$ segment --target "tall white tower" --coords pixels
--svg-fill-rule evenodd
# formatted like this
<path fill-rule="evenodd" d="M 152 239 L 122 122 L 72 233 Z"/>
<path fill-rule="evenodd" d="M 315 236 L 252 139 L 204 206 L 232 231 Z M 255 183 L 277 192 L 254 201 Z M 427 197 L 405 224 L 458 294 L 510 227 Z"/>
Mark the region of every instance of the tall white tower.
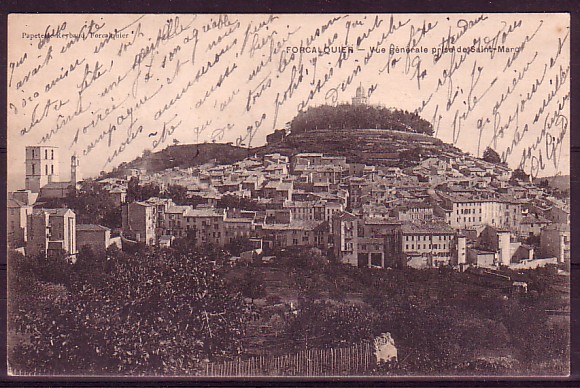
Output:
<path fill-rule="evenodd" d="M 50 146 L 26 146 L 26 173 L 25 188 L 33 193 L 39 193 L 41 188 L 50 182 L 55 182 L 59 181 L 59 160 L 58 147 Z"/>
<path fill-rule="evenodd" d="M 75 185 L 82 180 L 82 179 L 79 160 L 75 153 L 71 157 L 71 167 L 70 165 L 71 171 L 71 185 Z"/>

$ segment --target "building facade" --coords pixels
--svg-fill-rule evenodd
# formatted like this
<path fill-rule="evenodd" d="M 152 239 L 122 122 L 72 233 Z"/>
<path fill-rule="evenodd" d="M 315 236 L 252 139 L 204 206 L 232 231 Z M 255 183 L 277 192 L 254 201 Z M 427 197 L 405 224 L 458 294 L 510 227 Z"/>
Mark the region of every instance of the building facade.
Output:
<path fill-rule="evenodd" d="M 70 209 L 61 208 L 59 209 L 34 209 L 28 217 L 28 239 L 26 247 L 26 253 L 31 256 L 42 255 L 50 255 L 62 251 L 69 255 L 74 255 L 77 253 L 76 238 L 76 214 Z"/>

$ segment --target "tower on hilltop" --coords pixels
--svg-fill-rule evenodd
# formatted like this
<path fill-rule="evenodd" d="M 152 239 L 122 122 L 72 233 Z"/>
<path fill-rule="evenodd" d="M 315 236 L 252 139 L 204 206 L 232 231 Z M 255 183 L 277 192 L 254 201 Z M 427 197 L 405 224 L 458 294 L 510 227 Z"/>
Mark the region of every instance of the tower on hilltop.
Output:
<path fill-rule="evenodd" d="M 355 97 L 352 98 L 352 105 L 357 106 L 362 105 L 366 105 L 368 99 L 366 95 L 365 90 L 362 85 L 361 83 L 357 89 L 356 88 L 356 93 Z"/>

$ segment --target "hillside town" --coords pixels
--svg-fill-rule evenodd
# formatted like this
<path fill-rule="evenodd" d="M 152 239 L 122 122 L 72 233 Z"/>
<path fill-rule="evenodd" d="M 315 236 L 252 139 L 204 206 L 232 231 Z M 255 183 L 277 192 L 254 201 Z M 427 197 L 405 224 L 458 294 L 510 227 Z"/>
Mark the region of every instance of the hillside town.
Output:
<path fill-rule="evenodd" d="M 288 157 L 277 153 L 250 156 L 230 165 L 210 163 L 188 168 L 177 167 L 156 173 L 130 167 L 122 175 L 98 180 L 114 204 L 122 209 L 122 227 L 113 230 L 101 225 L 77 223 L 74 211 L 66 208 L 45 208 L 45 201 L 64 197 L 83 183 L 78 160 L 73 154 L 71 161 L 71 181 L 59 182 L 59 147 L 30 146 L 26 148 L 26 189 L 10 193 L 8 203 L 8 239 L 10 247 L 19 249 L 27 255 L 49 254 L 62 251 L 73 258 L 84 244 L 102 252 L 112 245 L 142 243 L 152 246 L 170 246 L 175 238 L 187 237 L 200 246 L 211 243 L 222 248 L 238 238 L 248 238 L 256 248 L 244 254 L 262 255 L 293 247 L 317 247 L 330 257 L 354 266 L 378 268 L 431 268 L 450 266 L 461 271 L 469 267 L 497 269 L 503 266 L 522 269 L 554 264 L 569 265 L 570 254 L 569 202 L 552 196 L 526 179 L 513 179 L 513 171 L 501 163 L 492 163 L 458 152 L 445 152 L 407 168 L 378 166 L 350 162 L 346 157 L 317 153 L 297 153 Z M 159 186 L 159 196 L 144 199 L 127 201 L 130 180 Z M 171 185 L 186 187 L 187 196 L 199 199 L 197 205 L 180 205 L 163 195 Z M 237 197 L 254 203 L 259 210 L 216 207 L 223 197 Z"/>
<path fill-rule="evenodd" d="M 15 373 L 64 374 L 95 373 L 217 376 L 470 374 L 528 373 L 530 359 L 547 374 L 566 373 L 569 345 L 570 204 L 567 189 L 545 179 L 533 181 L 521 170 L 511 170 L 490 147 L 478 159 L 421 131 L 403 130 L 413 120 L 430 129 L 418 116 L 382 108 L 376 111 L 385 121 L 396 120 L 398 129 L 347 129 L 277 130 L 264 147 L 248 150 L 226 144 L 204 145 L 208 155 L 200 155 L 200 145 L 173 145 L 154 154 L 149 152 L 96 178 L 83 179 L 81 162 L 75 154 L 70 156 L 70 172 L 60 175 L 62 148 L 46 145 L 26 146 L 25 188 L 8 193 L 7 215 L 9 282 L 11 290 L 9 351 Z M 364 118 L 368 111 L 360 87 L 351 106 L 340 106 L 341 115 L 354 108 Z M 307 112 L 311 120 L 321 120 L 329 106 Z"/>

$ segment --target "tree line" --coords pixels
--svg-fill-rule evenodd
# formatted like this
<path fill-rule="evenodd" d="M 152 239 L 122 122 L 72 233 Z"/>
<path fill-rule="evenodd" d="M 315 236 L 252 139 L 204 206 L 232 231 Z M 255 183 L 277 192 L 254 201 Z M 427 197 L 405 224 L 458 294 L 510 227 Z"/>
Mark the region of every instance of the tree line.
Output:
<path fill-rule="evenodd" d="M 429 135 L 433 135 L 434 132 L 432 124 L 422 118 L 416 113 L 402 110 L 385 108 L 380 106 L 360 105 L 341 104 L 336 106 L 325 105 L 316 107 L 310 107 L 305 111 L 298 114 L 291 122 L 291 129 L 292 133 L 297 133 L 319 129 L 387 129 L 408 132 L 421 133 Z"/>

